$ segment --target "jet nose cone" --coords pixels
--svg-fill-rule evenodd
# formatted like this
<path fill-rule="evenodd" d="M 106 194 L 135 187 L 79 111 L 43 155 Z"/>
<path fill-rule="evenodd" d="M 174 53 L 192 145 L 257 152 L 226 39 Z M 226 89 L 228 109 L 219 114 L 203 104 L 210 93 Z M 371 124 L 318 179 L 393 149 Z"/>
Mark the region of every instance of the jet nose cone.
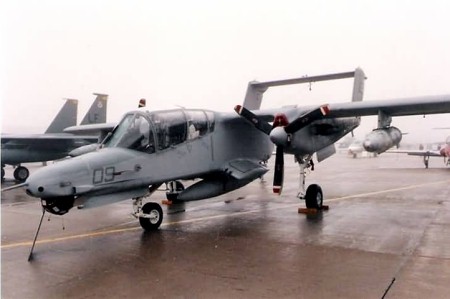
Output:
<path fill-rule="evenodd" d="M 276 145 L 279 146 L 283 146 L 287 145 L 288 140 L 288 136 L 284 128 L 285 127 L 276 127 L 271 131 L 269 136 L 271 141 Z"/>

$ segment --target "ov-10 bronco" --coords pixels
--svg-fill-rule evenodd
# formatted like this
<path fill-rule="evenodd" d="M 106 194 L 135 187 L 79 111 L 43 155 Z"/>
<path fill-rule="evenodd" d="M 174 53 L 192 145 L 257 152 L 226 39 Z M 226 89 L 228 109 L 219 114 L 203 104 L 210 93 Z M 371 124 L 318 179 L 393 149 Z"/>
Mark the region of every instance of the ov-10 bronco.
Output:
<path fill-rule="evenodd" d="M 305 200 L 308 208 L 321 208 L 323 203 L 322 191 L 319 185 L 313 184 L 305 188 L 305 171 L 313 166 L 312 159 L 315 153 L 319 162 L 335 154 L 334 143 L 359 126 L 361 116 L 378 115 L 380 127 L 376 131 L 391 131 L 391 116 L 443 113 L 450 113 L 450 95 L 420 97 L 404 99 L 362 102 L 365 76 L 360 68 L 351 72 L 266 82 L 250 82 L 243 105 L 235 107 L 235 112 L 223 113 L 205 110 L 180 109 L 149 112 L 146 108 L 126 113 L 121 121 L 105 139 L 96 151 L 41 168 L 30 176 L 23 185 L 28 195 L 39 198 L 45 211 L 60 215 L 67 213 L 73 207 L 79 205 L 89 208 L 132 198 L 135 215 L 145 230 L 156 230 L 163 220 L 163 212 L 159 203 L 147 202 L 151 195 L 161 184 L 185 180 L 198 179 L 187 188 L 180 187 L 169 193 L 171 201 L 184 202 L 214 197 L 242 187 L 265 174 L 268 170 L 265 164 L 276 146 L 273 190 L 280 195 L 283 184 L 283 154 L 293 155 L 300 166 L 300 182 L 298 197 Z M 352 102 L 304 107 L 294 107 L 264 110 L 259 110 L 263 94 L 268 87 L 346 78 L 354 77 Z"/>

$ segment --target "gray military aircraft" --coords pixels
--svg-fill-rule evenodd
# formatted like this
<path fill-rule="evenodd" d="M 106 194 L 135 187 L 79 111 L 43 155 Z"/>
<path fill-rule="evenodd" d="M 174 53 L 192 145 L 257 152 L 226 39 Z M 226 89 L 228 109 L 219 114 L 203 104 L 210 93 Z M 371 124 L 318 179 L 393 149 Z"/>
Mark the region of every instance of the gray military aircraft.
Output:
<path fill-rule="evenodd" d="M 423 161 L 425 168 L 429 168 L 429 158 L 432 157 L 443 157 L 444 159 L 444 163 L 447 167 L 448 166 L 450 165 L 450 137 L 449 135 L 446 139 L 445 144 L 444 144 L 437 150 L 425 150 L 421 149 L 417 150 L 391 150 L 386 152 L 391 153 L 403 153 L 414 156 L 419 156 L 423 157 Z"/>
<path fill-rule="evenodd" d="M 68 99 L 44 134 L 2 134 L 1 139 L 1 177 L 3 181 L 5 175 L 4 166 L 9 165 L 17 166 L 13 174 L 15 179 L 19 181 L 25 181 L 29 175 L 29 170 L 20 164 L 22 163 L 50 161 L 63 158 L 67 156 L 69 152 L 81 146 L 98 142 L 98 135 L 75 136 L 72 134 L 63 133 L 65 128 L 76 125 L 77 119 L 77 109 L 78 101 L 73 99 Z M 96 98 L 89 110 L 83 119 L 80 125 L 85 125 L 97 123 L 102 123 L 106 122 L 107 95 L 94 93 Z"/>
<path fill-rule="evenodd" d="M 416 98 L 362 102 L 365 76 L 360 68 L 351 72 L 266 82 L 250 82 L 243 106 L 235 106 L 236 113 L 224 113 L 195 109 L 182 109 L 158 111 L 138 110 L 126 113 L 121 121 L 105 139 L 98 150 L 39 169 L 30 176 L 25 183 L 15 187 L 25 187 L 28 195 L 40 198 L 44 211 L 59 215 L 65 214 L 74 206 L 83 205 L 86 209 L 132 198 L 134 213 L 144 230 L 156 230 L 164 219 L 160 204 L 146 200 L 161 184 L 195 179 L 194 183 L 186 188 L 177 183 L 178 189 L 168 193 L 172 202 L 183 202 L 211 198 L 242 187 L 265 174 L 268 170 L 265 163 L 271 156 L 276 146 L 273 192 L 280 194 L 283 186 L 284 154 L 292 154 L 300 166 L 300 187 L 297 196 L 305 201 L 308 208 L 322 209 L 323 197 L 321 187 L 315 183 L 305 189 L 305 175 L 308 168 L 314 169 L 312 157 L 315 153 L 319 162 L 335 154 L 334 143 L 357 127 L 361 116 L 378 115 L 381 130 L 389 131 L 391 116 L 443 113 L 450 113 L 450 95 L 420 97 Z M 354 77 L 352 102 L 306 107 L 290 107 L 266 110 L 259 110 L 263 94 L 269 87 L 345 78 Z"/>

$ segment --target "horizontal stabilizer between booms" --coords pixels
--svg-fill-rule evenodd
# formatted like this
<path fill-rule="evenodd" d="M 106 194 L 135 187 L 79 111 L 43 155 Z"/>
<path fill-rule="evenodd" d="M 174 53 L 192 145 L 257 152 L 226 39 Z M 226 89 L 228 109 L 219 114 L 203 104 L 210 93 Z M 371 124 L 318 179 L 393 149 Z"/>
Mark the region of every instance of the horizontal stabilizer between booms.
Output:
<path fill-rule="evenodd" d="M 355 80 L 353 94 L 353 101 L 361 101 L 363 93 L 365 76 L 363 71 L 358 67 L 355 71 L 349 72 L 331 74 L 297 78 L 263 82 L 253 81 L 249 82 L 243 106 L 250 110 L 260 110 L 263 94 L 269 87 L 307 83 L 312 83 L 316 82 L 349 78 L 355 77 Z"/>

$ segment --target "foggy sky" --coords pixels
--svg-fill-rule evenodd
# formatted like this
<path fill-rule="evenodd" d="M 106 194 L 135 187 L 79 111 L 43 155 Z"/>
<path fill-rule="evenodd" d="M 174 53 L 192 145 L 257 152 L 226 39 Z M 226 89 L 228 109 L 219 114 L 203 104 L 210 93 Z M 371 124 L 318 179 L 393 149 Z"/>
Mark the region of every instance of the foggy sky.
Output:
<path fill-rule="evenodd" d="M 108 93 L 108 122 L 118 121 L 125 112 L 136 107 L 138 99 L 145 98 L 152 110 L 181 107 L 231 111 L 236 104 L 242 103 L 248 81 L 255 80 L 263 81 L 349 71 L 361 66 L 367 75 L 364 100 L 390 99 L 426 95 L 450 94 L 450 25 L 448 1 L 278 1 L 49 1 L 3 1 L 0 5 L 0 79 L 2 132 L 40 133 L 45 130 L 63 103 L 62 98 L 79 98 L 79 121 L 94 99 L 93 92 Z M 266 92 L 262 108 L 292 104 L 305 105 L 350 101 L 352 79 L 313 84 L 311 92 L 308 86 L 280 87 Z M 392 124 L 409 133 L 404 140 L 427 141 L 443 141 L 450 131 L 431 129 L 435 127 L 450 127 L 450 115 L 422 116 L 394 118 Z M 355 133 L 362 136 L 376 126 L 376 117 L 368 117 Z"/>

